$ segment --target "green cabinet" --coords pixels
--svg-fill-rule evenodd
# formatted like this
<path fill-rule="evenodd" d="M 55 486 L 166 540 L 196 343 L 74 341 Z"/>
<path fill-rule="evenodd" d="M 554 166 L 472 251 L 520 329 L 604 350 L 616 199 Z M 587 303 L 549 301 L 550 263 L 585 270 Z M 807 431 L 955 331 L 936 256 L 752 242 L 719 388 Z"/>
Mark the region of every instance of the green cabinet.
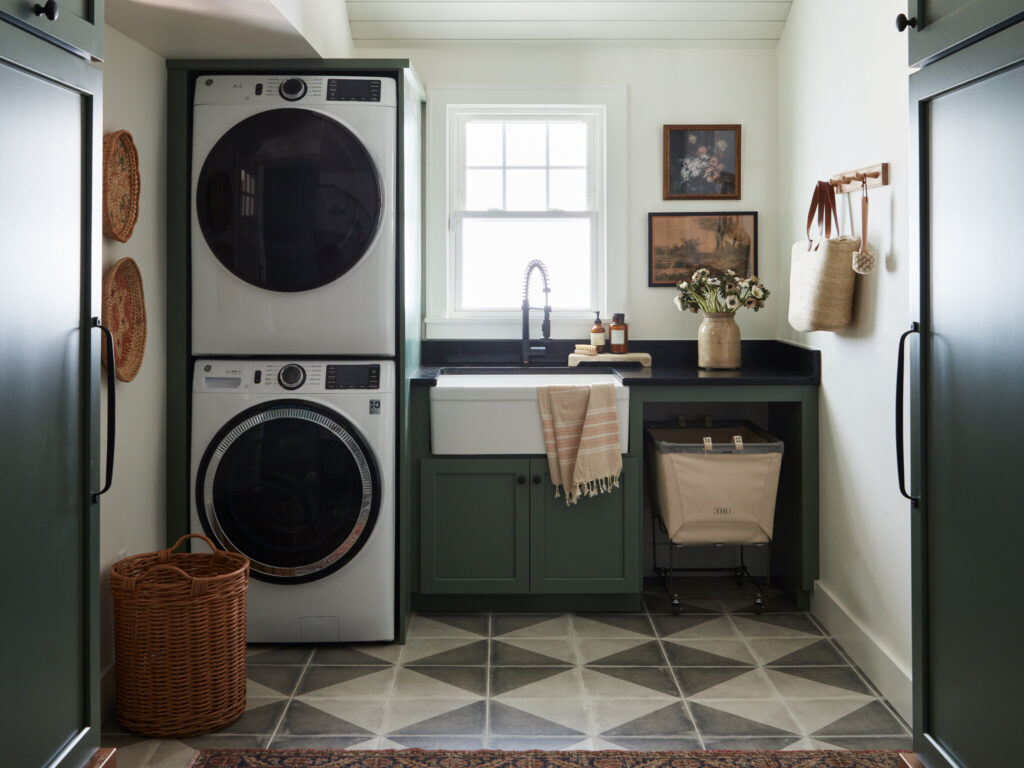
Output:
<path fill-rule="evenodd" d="M 0 0 L 0 19 L 5 19 L 49 41 L 76 52 L 99 60 L 103 58 L 103 0 L 56 0 L 47 8 L 47 0 Z"/>
<path fill-rule="evenodd" d="M 640 465 L 638 458 L 624 458 L 620 486 L 611 492 L 582 498 L 575 505 L 567 506 L 564 499 L 553 495 L 546 459 L 531 461 L 530 548 L 530 587 L 532 592 L 564 594 L 571 593 L 634 593 L 640 591 L 640 566 L 638 560 L 641 530 Z"/>
<path fill-rule="evenodd" d="M 1020 0 L 909 0 L 907 15 L 916 26 L 906 29 L 909 34 L 909 63 L 913 66 L 921 66 L 942 56 L 946 55 L 1024 18 L 1024 2 Z"/>
<path fill-rule="evenodd" d="M 545 458 L 425 458 L 421 460 L 420 551 L 420 591 L 425 594 L 559 594 L 640 593 L 640 468 L 638 459 L 625 458 L 620 487 L 610 493 L 580 499 L 576 505 L 567 507 L 563 498 L 554 498 Z"/>

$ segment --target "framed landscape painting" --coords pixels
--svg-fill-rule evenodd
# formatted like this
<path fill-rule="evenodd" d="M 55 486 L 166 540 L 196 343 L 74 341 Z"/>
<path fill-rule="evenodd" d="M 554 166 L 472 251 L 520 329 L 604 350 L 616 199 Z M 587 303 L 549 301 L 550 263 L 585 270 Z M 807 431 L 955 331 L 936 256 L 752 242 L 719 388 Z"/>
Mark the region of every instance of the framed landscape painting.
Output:
<path fill-rule="evenodd" d="M 741 125 L 665 125 L 663 140 L 663 200 L 740 199 Z"/>
<path fill-rule="evenodd" d="M 725 213 L 649 213 L 649 287 L 661 286 L 674 287 L 682 280 L 689 280 L 697 269 L 705 267 L 717 273 L 731 269 L 744 278 L 755 275 L 757 268 L 757 212 L 729 212 Z"/>

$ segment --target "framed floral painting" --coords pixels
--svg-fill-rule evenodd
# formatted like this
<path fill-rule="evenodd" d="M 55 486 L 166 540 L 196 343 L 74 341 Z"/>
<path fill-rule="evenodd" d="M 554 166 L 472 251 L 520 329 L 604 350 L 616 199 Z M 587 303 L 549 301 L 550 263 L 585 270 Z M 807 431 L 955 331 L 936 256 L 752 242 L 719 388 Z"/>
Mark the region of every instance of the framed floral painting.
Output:
<path fill-rule="evenodd" d="M 665 125 L 663 159 L 663 200 L 740 199 L 741 125 Z"/>
<path fill-rule="evenodd" d="M 688 213 L 649 213 L 649 287 L 675 287 L 681 280 L 689 280 L 697 269 L 706 268 L 717 274 L 730 269 L 743 278 L 757 274 L 757 245 L 758 233 L 756 212 Z"/>

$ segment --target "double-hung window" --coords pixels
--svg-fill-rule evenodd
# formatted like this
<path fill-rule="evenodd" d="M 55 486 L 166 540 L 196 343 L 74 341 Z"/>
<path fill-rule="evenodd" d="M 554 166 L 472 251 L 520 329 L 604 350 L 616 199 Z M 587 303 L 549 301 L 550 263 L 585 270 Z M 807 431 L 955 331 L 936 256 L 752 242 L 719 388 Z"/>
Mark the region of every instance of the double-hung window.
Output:
<path fill-rule="evenodd" d="M 502 317 L 521 310 L 524 268 L 533 258 L 544 262 L 551 277 L 550 303 L 555 312 L 581 313 L 598 307 L 604 286 L 604 106 L 519 105 L 505 106 L 448 105 L 448 308 L 450 317 Z M 538 279 L 531 287 L 531 304 L 543 303 Z"/>

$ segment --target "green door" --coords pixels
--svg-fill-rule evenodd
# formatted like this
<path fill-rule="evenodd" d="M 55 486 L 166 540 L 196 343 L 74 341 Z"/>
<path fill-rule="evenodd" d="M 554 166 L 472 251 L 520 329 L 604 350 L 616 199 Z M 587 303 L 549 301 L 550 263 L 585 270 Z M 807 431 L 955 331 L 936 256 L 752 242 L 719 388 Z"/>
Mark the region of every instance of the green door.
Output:
<path fill-rule="evenodd" d="M 530 541 L 531 553 L 530 589 L 536 593 L 639 593 L 641 588 L 640 539 L 642 529 L 640 491 L 640 460 L 624 457 L 620 486 L 609 493 L 580 498 L 575 505 L 567 506 L 564 498 L 554 496 L 546 459 L 530 461 L 531 477 Z"/>
<path fill-rule="evenodd" d="M 1024 16 L 1024 2 L 1020 0 L 909 0 L 907 16 L 914 20 L 915 26 L 905 30 L 909 35 L 909 61 L 912 66 L 921 66 L 941 56 L 951 53 L 992 32 L 1005 27 Z"/>
<path fill-rule="evenodd" d="M 478 458 L 460 459 L 430 458 L 421 460 L 421 593 L 430 594 L 526 593 L 529 589 L 529 497 L 527 480 L 530 464 L 528 459 Z"/>
<path fill-rule="evenodd" d="M 41 766 L 81 766 L 98 745 L 98 510 L 90 495 L 97 444 L 98 332 L 90 328 L 94 239 L 92 201 L 99 122 L 99 74 L 88 63 L 0 22 L 0 97 L 4 104 L 0 130 L 0 233 L 0 485 L 3 489 L 2 579 L 3 629 L 0 650 L 4 694 L 0 701 L 0 736 L 6 765 L 34 768 Z"/>
<path fill-rule="evenodd" d="M 1024 193 L 1016 174 L 1024 165 L 1024 145 L 1020 140 L 1024 114 L 1024 23 L 1020 24 L 926 67 L 911 77 L 912 116 L 922 183 L 920 201 L 920 425 L 915 454 L 921 461 L 921 502 L 914 514 L 914 621 L 915 749 L 928 767 L 1019 765 L 1019 738 L 1013 713 L 1020 711 L 1022 622 L 1017 611 L 1024 601 L 1019 549 L 1024 536 L 1020 447 L 1024 426 L 1021 398 L 1024 393 L 1024 304 L 1009 297 L 1021 260 L 1013 231 L 1024 209 Z M 973 285 L 984 286 L 981 299 L 970 291 Z"/>

